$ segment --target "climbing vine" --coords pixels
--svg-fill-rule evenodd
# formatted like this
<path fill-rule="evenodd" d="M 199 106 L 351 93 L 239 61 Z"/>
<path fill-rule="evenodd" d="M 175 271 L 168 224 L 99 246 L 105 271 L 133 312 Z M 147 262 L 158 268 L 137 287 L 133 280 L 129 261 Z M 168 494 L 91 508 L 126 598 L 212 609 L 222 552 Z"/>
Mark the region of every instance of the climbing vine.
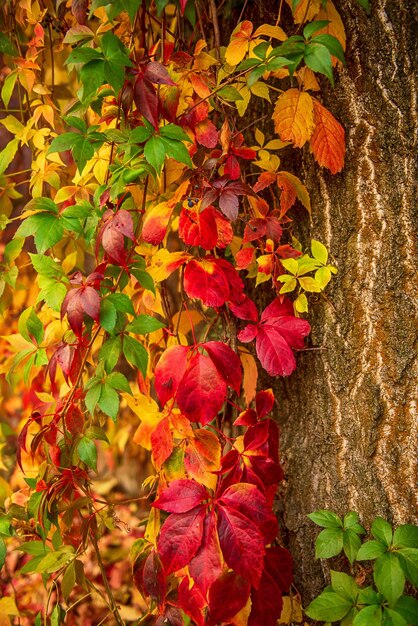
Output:
<path fill-rule="evenodd" d="M 216 2 L 149 0 L 7 0 L 2 7 L 3 27 L 0 49 L 3 56 L 0 173 L 3 245 L 1 281 L 3 405 L 10 421 L 2 423 L 3 448 L 15 440 L 19 469 L 13 470 L 6 453 L 3 471 L 12 475 L 13 492 L 4 487 L 0 525 L 0 559 L 4 564 L 0 609 L 18 624 L 78 624 L 117 623 L 275 626 L 292 581 L 291 555 L 281 544 L 274 505 L 283 475 L 278 455 L 279 427 L 270 417 L 275 404 L 272 389 L 257 390 L 258 367 L 273 377 L 291 375 L 310 329 L 307 319 L 310 293 L 321 294 L 336 272 L 321 241 L 299 242 L 293 230 L 297 204 L 308 217 L 313 210 L 304 181 L 281 165 L 281 154 L 307 146 L 319 165 L 336 174 L 344 167 L 344 129 L 321 102 L 320 81 L 333 81 L 333 68 L 344 61 L 345 37 L 343 24 L 331 0 L 287 0 L 278 4 L 275 23 L 257 25 L 245 19 L 245 7 L 227 42 L 222 41 Z M 124 448 L 148 451 L 148 475 L 133 497 L 119 498 L 105 469 L 116 473 Z M 118 531 L 130 537 L 132 583 L 139 592 L 130 603 L 119 594 L 116 561 L 105 562 L 102 546 Z M 24 580 L 45 585 L 44 601 L 23 602 Z M 270 104 L 270 115 L 258 120 L 250 111 L 259 98 Z M 250 294 L 269 289 L 271 302 L 261 311 Z M 97 614 L 89 615 L 92 599 L 98 602 Z"/>

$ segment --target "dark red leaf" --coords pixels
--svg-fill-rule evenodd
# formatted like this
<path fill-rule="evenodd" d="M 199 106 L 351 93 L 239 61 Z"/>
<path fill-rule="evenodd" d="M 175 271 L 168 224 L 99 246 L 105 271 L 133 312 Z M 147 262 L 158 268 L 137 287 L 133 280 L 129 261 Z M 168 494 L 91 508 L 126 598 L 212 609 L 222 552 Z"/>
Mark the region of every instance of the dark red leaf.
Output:
<path fill-rule="evenodd" d="M 216 527 L 216 517 L 213 510 L 206 517 L 204 523 L 204 531 L 201 545 L 198 550 L 195 557 L 189 562 L 189 571 L 195 583 L 205 597 L 209 588 L 212 584 L 220 575 L 222 571 L 222 557 Z"/>
<path fill-rule="evenodd" d="M 261 455 L 266 456 L 267 454 L 267 445 L 264 451 L 261 450 L 264 445 L 268 441 L 269 433 L 269 425 L 268 420 L 264 420 L 264 421 L 256 423 L 255 425 L 250 426 L 244 436 L 244 447 L 245 451 L 251 451 L 259 450 Z"/>
<path fill-rule="evenodd" d="M 238 418 L 234 421 L 234 426 L 250 426 L 257 423 L 257 412 L 252 409 L 246 409 L 246 410 L 239 414 Z"/>
<path fill-rule="evenodd" d="M 241 361 L 235 352 L 228 346 L 222 342 L 212 341 L 201 345 L 208 353 L 217 370 L 227 385 L 231 386 L 239 395 L 242 381 L 242 374 Z"/>
<path fill-rule="evenodd" d="M 228 488 L 222 495 L 218 504 L 228 508 L 228 513 L 232 510 L 238 511 L 246 518 L 256 525 L 263 535 L 266 543 L 270 543 L 276 538 L 278 531 L 278 523 L 276 518 L 267 504 L 265 496 L 255 485 L 251 484 L 239 483 Z"/>
<path fill-rule="evenodd" d="M 207 626 L 219 626 L 219 624 L 228 623 L 247 603 L 250 593 L 250 584 L 245 578 L 233 572 L 228 572 L 214 582 L 209 591 L 209 614 L 207 622 Z"/>
<path fill-rule="evenodd" d="M 226 385 L 220 376 L 215 366 L 209 357 L 197 353 L 192 358 L 188 368 L 178 387 L 177 396 L 177 403 L 180 409 L 188 419 L 195 422 L 199 422 L 206 426 L 217 415 L 223 404 L 226 397 Z"/>
<path fill-rule="evenodd" d="M 154 501 L 153 506 L 171 513 L 186 513 L 200 504 L 208 497 L 208 493 L 205 487 L 194 480 L 184 479 L 179 479 L 171 482 L 169 486 L 159 495 L 158 499 Z"/>
<path fill-rule="evenodd" d="M 71 11 L 77 22 L 81 25 L 85 25 L 87 18 L 87 12 L 89 0 L 73 0 L 71 4 Z"/>
<path fill-rule="evenodd" d="M 145 592 L 157 603 L 159 611 L 163 611 L 165 606 L 166 584 L 166 577 L 163 565 L 159 556 L 153 548 L 148 556 L 145 562 L 143 570 L 143 587 Z"/>
<path fill-rule="evenodd" d="M 78 434 L 82 432 L 84 425 L 84 418 L 82 413 L 78 406 L 73 403 L 71 403 L 67 410 L 65 417 L 65 422 L 67 430 L 72 434 Z"/>
<path fill-rule="evenodd" d="M 166 68 L 162 64 L 155 61 L 151 61 L 144 66 L 143 71 L 144 78 L 152 83 L 157 84 L 163 84 L 172 86 L 176 86 L 176 84 L 171 78 Z"/>
<path fill-rule="evenodd" d="M 243 576 L 250 581 L 253 586 L 257 588 L 259 584 L 263 566 L 264 546 L 264 539 L 261 533 L 257 527 L 253 522 L 238 511 L 225 506 L 219 506 L 218 513 L 218 535 L 222 552 L 227 563 L 234 571 Z"/>
<path fill-rule="evenodd" d="M 232 221 L 234 221 L 237 219 L 239 210 L 239 203 L 238 196 L 232 191 L 227 190 L 223 191 L 219 198 L 219 207 L 226 217 Z"/>
<path fill-rule="evenodd" d="M 61 309 L 61 317 L 67 314 L 68 320 L 71 327 L 75 334 L 80 337 L 82 333 L 82 328 L 84 313 L 96 321 L 99 322 L 100 304 L 100 297 L 98 292 L 92 287 L 83 287 L 70 290 L 65 297 Z"/>
<path fill-rule="evenodd" d="M 232 302 L 229 302 L 228 305 L 232 313 L 237 317 L 244 320 L 249 320 L 256 323 L 258 320 L 258 312 L 256 307 L 253 301 L 244 293 L 244 299 L 240 304 L 236 304 Z"/>
<path fill-rule="evenodd" d="M 174 397 L 177 391 L 178 386 L 186 370 L 189 347 L 180 345 L 168 348 L 162 355 L 155 369 L 154 376 L 155 390 L 162 405 L 166 405 L 167 401 Z"/>
<path fill-rule="evenodd" d="M 273 409 L 274 403 L 274 395 L 272 389 L 264 390 L 257 393 L 255 400 L 256 404 L 256 409 L 259 420 L 263 418 Z"/>
<path fill-rule="evenodd" d="M 157 92 L 154 86 L 150 81 L 144 80 L 143 75 L 138 75 L 134 87 L 134 100 L 138 110 L 143 117 L 154 126 L 155 129 L 158 130 L 158 97 Z"/>
<path fill-rule="evenodd" d="M 250 242 L 265 236 L 267 228 L 267 222 L 266 218 L 256 218 L 250 220 L 246 226 L 244 231 L 243 242 L 244 243 Z"/>
<path fill-rule="evenodd" d="M 166 571 L 167 575 L 182 568 L 189 563 L 196 553 L 202 541 L 203 530 L 203 526 L 206 510 L 204 506 L 199 506 L 187 512 L 179 514 L 171 514 L 167 519 L 162 527 L 158 543 L 159 552 Z"/>

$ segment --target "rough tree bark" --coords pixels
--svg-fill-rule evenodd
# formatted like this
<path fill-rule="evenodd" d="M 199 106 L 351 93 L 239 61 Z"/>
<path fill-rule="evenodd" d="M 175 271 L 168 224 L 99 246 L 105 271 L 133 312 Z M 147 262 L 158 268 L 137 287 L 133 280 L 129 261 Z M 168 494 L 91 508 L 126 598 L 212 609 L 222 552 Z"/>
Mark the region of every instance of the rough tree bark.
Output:
<path fill-rule="evenodd" d="M 411 0 L 372 0 L 372 10 L 369 18 L 354 0 L 337 0 L 336 4 L 347 30 L 347 67 L 338 71 L 335 90 L 325 89 L 323 102 L 344 125 L 347 139 L 347 157 L 345 171 L 335 176 L 320 171 L 305 152 L 303 178 L 311 194 L 313 207 L 313 222 L 310 234 L 328 245 L 339 271 L 326 298 L 312 307 L 312 345 L 323 350 L 306 352 L 299 356 L 299 368 L 290 379 L 280 384 L 277 416 L 282 428 L 282 456 L 287 476 L 287 487 L 284 502 L 284 518 L 295 560 L 296 578 L 307 601 L 324 586 L 325 566 L 314 561 L 313 546 L 318 530 L 305 516 L 317 508 L 328 508 L 342 514 L 350 510 L 357 510 L 366 526 L 378 513 L 396 524 L 417 520 L 416 439 L 417 429 L 416 400 L 416 301 L 414 290 L 414 212 L 416 208 L 415 106 L 416 42 L 418 5 Z"/>

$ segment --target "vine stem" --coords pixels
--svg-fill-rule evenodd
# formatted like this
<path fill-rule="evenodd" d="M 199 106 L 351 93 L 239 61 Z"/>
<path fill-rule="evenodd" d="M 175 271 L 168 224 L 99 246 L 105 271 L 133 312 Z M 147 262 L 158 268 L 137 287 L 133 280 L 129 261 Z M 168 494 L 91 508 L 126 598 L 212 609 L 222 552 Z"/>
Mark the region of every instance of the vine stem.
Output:
<path fill-rule="evenodd" d="M 95 533 L 90 528 L 90 533 L 92 542 L 96 555 L 98 564 L 109 601 L 112 612 L 118 625 L 119 626 L 126 626 L 125 623 L 120 615 L 114 596 L 107 577 L 106 572 L 103 561 L 101 556 L 97 538 Z"/>
<path fill-rule="evenodd" d="M 219 24 L 217 16 L 217 9 L 215 0 L 209 0 L 210 7 L 211 11 L 211 15 L 214 33 L 215 43 L 215 52 L 218 63 L 220 60 L 220 35 Z"/>

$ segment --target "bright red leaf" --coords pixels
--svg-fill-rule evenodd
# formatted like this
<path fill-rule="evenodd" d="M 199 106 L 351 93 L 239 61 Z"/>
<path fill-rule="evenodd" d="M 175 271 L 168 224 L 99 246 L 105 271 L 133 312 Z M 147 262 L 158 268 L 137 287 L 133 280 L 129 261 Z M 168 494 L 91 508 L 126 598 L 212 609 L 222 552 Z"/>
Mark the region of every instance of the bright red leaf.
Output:
<path fill-rule="evenodd" d="M 178 386 L 186 370 L 187 364 L 187 358 L 189 351 L 189 347 L 180 345 L 168 348 L 161 356 L 155 369 L 154 374 L 155 390 L 162 405 L 166 405 L 167 401 L 174 397 L 177 391 Z"/>
<path fill-rule="evenodd" d="M 158 549 L 167 575 L 180 569 L 189 563 L 196 553 L 201 544 L 203 532 L 203 524 L 206 512 L 205 507 L 199 506 L 185 513 L 169 515 L 162 528 L 158 542 Z"/>
<path fill-rule="evenodd" d="M 205 487 L 194 480 L 184 479 L 179 479 L 171 482 L 169 486 L 164 490 L 154 502 L 153 506 L 171 513 L 185 513 L 201 504 L 204 500 L 208 498 L 208 493 Z"/>
<path fill-rule="evenodd" d="M 202 346 L 208 353 L 218 372 L 226 384 L 230 386 L 239 394 L 242 381 L 242 371 L 240 359 L 234 351 L 227 345 L 222 342 L 214 341 L 204 343 Z"/>
<path fill-rule="evenodd" d="M 204 531 L 201 545 L 198 550 L 195 557 L 189 562 L 189 572 L 198 587 L 205 597 L 208 589 L 220 575 L 222 571 L 222 556 L 220 548 L 218 536 L 216 530 L 216 516 L 213 510 L 206 517 L 204 523 Z"/>

